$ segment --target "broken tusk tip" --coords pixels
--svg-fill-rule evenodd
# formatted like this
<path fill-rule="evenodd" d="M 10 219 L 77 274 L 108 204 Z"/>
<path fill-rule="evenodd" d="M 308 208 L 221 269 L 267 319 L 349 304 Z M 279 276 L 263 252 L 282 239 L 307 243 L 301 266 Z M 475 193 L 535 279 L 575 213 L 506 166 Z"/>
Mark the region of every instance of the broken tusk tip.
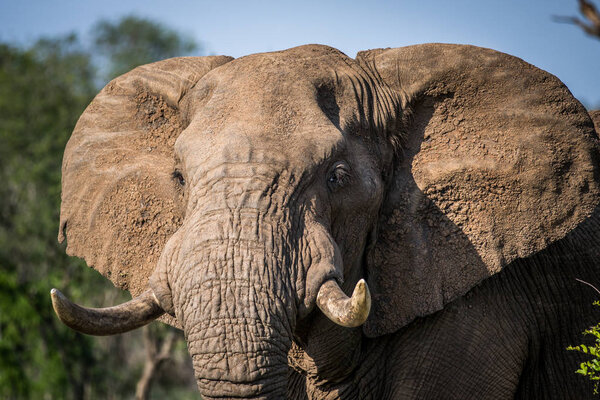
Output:
<path fill-rule="evenodd" d="M 365 280 L 361 278 L 358 282 L 357 285 L 357 287 L 360 287 L 361 289 L 366 288 L 368 287 L 366 282 Z"/>
<path fill-rule="evenodd" d="M 362 297 L 370 297 L 370 292 L 367 284 L 365 280 L 364 279 L 360 279 L 356 285 L 352 296 L 353 298 L 356 294 Z"/>

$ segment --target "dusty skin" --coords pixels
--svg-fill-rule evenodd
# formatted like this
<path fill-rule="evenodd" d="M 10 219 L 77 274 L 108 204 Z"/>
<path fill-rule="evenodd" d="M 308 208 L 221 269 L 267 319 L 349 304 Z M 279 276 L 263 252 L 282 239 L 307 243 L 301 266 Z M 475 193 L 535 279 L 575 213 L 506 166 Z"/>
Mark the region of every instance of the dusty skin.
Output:
<path fill-rule="evenodd" d="M 598 295 L 575 278 L 599 285 L 600 236 L 598 111 L 589 114 L 557 78 L 511 55 L 467 45 L 427 44 L 359 52 L 355 60 L 328 46 L 311 45 L 234 59 L 222 56 L 172 59 L 139 67 L 109 83 L 83 113 L 65 150 L 59 240 L 67 240 L 67 253 L 83 258 L 116 285 L 140 297 L 117 308 L 90 310 L 75 306 L 54 291 L 55 309 L 70 327 L 98 335 L 131 329 L 161 313 L 163 321 L 184 330 L 202 398 L 303 399 L 495 399 L 587 398 L 592 392 L 588 383 L 573 373 L 582 357 L 563 348 L 581 341 L 580 332 L 600 319 L 592 304 Z"/>

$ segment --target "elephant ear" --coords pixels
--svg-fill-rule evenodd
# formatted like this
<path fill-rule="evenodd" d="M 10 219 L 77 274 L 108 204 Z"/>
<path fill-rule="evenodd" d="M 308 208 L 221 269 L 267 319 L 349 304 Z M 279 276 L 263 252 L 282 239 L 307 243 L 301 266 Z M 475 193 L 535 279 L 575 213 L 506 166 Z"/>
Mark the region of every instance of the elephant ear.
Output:
<path fill-rule="evenodd" d="M 367 336 L 376 336 L 395 331 L 415 318 L 435 312 L 518 258 L 527 257 L 559 239 L 590 215 L 599 198 L 598 143 L 592 123 L 586 111 L 557 78 L 515 57 L 488 49 L 462 45 L 428 44 L 403 48 L 374 50 L 358 53 L 357 60 L 376 80 L 396 93 L 402 104 L 404 125 L 402 153 L 398 157 L 388 196 L 383 208 L 377 240 L 369 256 L 367 276 L 373 293 L 372 313 L 364 328 Z"/>
<path fill-rule="evenodd" d="M 111 81 L 94 99 L 80 118 L 65 150 L 62 171 L 62 198 L 59 237 L 61 242 L 67 237 L 67 253 L 84 259 L 90 267 L 95 268 L 119 287 L 137 295 L 145 289 L 165 242 L 180 225 L 182 217 L 181 195 L 172 176 L 175 164 L 174 143 L 186 124 L 183 108 L 186 93 L 210 70 L 230 61 L 229 56 L 175 58 L 139 67 Z"/>
<path fill-rule="evenodd" d="M 599 133 L 600 133 L 600 110 L 596 110 L 594 111 L 590 111 L 590 117 L 591 117 L 595 127 L 596 132 Z"/>

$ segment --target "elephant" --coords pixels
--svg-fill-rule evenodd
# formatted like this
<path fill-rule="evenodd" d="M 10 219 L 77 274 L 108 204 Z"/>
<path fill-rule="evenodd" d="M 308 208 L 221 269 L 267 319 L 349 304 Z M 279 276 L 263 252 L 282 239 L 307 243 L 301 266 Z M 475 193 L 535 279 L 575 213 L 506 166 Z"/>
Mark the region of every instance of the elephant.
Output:
<path fill-rule="evenodd" d="M 354 59 L 329 46 L 309 45 L 237 58 L 218 56 L 174 58 L 138 67 L 107 84 L 82 114 L 64 151 L 59 241 L 67 240 L 67 254 L 79 257 L 134 297 L 124 304 L 101 309 L 79 306 L 52 288 L 53 307 L 64 324 L 89 335 L 111 335 L 134 329 L 156 319 L 183 330 L 202 398 L 303 399 L 499 399 L 586 398 L 592 393 L 591 383 L 574 373 L 584 356 L 564 349 L 583 340 L 580 332 L 600 320 L 592 304 L 598 295 L 588 284 L 598 286 L 600 247 L 600 144 L 589 113 L 558 78 L 509 54 L 470 45 L 422 44 L 413 46 L 360 51 Z"/>

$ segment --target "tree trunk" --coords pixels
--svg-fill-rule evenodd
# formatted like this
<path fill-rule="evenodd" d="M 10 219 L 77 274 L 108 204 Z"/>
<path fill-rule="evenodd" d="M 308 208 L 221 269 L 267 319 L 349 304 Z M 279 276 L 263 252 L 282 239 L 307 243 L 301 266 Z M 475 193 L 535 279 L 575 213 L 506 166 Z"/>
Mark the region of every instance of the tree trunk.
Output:
<path fill-rule="evenodd" d="M 143 373 L 136 386 L 136 400 L 148 400 L 152 382 L 161 364 L 170 358 L 171 354 L 171 350 L 176 338 L 174 330 L 171 327 L 162 341 L 156 336 L 151 333 L 150 326 L 144 326 L 142 329 L 146 353 Z"/>

